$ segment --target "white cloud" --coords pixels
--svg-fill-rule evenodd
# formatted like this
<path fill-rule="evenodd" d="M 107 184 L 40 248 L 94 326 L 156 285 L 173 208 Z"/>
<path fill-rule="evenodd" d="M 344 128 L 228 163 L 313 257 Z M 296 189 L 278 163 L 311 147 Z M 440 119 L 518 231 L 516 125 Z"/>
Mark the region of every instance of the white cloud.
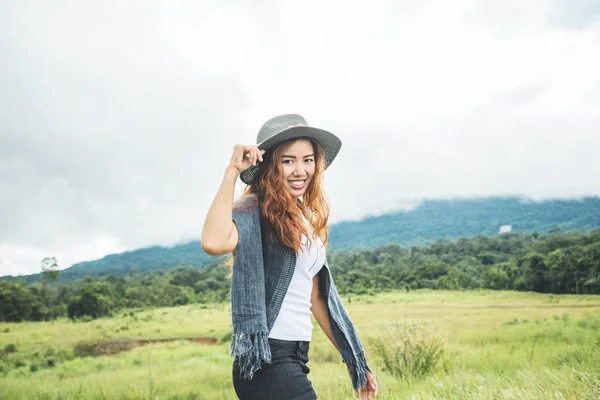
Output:
<path fill-rule="evenodd" d="M 235 142 L 253 142 L 261 123 L 278 113 L 298 112 L 312 124 L 331 130 L 344 139 L 343 149 L 326 176 L 326 189 L 332 204 L 333 222 L 412 206 L 423 198 L 512 194 L 538 198 L 600 194 L 600 184 L 594 175 L 600 168 L 594 149 L 600 148 L 600 9 L 587 1 L 514 1 L 499 3 L 492 1 L 406 1 L 265 2 L 258 6 L 239 1 L 218 1 L 163 3 L 131 2 L 82 3 L 69 0 L 52 4 L 15 2 L 0 6 L 0 55 L 5 62 L 0 68 L 0 275 L 37 271 L 41 257 L 57 256 L 62 266 L 121 250 L 198 238 L 205 215 Z"/>

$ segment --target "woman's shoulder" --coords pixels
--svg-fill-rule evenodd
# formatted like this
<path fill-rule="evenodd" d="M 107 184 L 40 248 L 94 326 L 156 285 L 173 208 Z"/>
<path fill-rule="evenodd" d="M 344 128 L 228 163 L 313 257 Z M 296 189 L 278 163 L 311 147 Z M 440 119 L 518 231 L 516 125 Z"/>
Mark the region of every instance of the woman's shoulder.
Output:
<path fill-rule="evenodd" d="M 246 243 L 246 247 L 250 243 L 254 242 L 256 237 L 260 238 L 261 226 L 261 209 L 259 200 L 257 194 L 248 194 L 243 196 L 234 202 L 232 217 L 237 227 L 239 236 L 238 243 Z"/>
<path fill-rule="evenodd" d="M 244 195 L 234 202 L 233 209 L 233 213 L 236 214 L 245 213 L 250 214 L 259 215 L 260 209 L 260 204 L 258 196 L 254 193 Z"/>

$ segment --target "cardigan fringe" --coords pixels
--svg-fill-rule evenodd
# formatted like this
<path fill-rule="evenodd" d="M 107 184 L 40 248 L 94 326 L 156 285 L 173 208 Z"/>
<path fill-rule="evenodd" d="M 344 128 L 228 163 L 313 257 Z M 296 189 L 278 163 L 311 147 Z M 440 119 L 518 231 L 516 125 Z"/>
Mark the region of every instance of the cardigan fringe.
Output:
<path fill-rule="evenodd" d="M 252 378 L 256 372 L 266 363 L 271 363 L 271 352 L 268 340 L 268 333 L 266 332 L 247 334 L 239 332 L 232 335 L 232 341 L 230 350 L 230 354 L 238 360 L 240 367 L 240 372 L 243 378 L 248 380 Z"/>

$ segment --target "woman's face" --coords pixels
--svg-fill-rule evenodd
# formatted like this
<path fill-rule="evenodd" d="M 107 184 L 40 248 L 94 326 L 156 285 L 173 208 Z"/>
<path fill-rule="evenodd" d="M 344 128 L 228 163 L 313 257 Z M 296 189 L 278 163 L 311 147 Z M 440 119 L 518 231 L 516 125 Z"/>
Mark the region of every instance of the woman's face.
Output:
<path fill-rule="evenodd" d="M 299 197 L 303 195 L 314 176 L 315 170 L 315 156 L 311 141 L 304 139 L 300 139 L 284 147 L 281 158 L 281 167 L 283 183 L 284 188 L 294 197 Z"/>

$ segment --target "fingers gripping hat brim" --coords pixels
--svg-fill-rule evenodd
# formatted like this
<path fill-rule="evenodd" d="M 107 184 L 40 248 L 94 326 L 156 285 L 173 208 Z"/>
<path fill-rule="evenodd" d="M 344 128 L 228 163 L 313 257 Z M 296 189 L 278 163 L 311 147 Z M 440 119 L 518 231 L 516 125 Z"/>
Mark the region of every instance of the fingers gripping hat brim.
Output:
<path fill-rule="evenodd" d="M 317 128 L 306 126 L 295 126 L 287 129 L 273 136 L 258 144 L 259 149 L 267 151 L 288 140 L 296 138 L 309 138 L 314 140 L 320 145 L 324 152 L 325 158 L 325 170 L 329 167 L 341 149 L 341 140 L 335 135 L 327 131 Z M 260 162 L 245 171 L 240 175 L 240 179 L 247 184 L 251 184 L 258 175 L 260 171 L 261 164 Z"/>

